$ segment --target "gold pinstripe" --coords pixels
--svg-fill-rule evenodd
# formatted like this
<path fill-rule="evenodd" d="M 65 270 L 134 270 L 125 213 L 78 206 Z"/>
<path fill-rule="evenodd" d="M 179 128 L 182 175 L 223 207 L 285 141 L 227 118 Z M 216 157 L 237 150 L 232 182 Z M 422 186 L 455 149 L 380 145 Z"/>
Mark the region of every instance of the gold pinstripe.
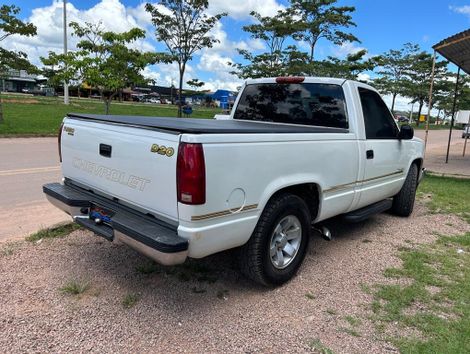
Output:
<path fill-rule="evenodd" d="M 204 220 L 217 217 L 226 216 L 234 213 L 229 210 L 222 210 L 224 211 L 220 211 L 191 217 L 191 221 L 197 221 Z M 259 206 L 256 204 L 251 204 L 253 205 L 249 205 L 242 207 L 234 208 L 231 210 L 240 210 L 236 213 L 252 210 L 257 208 Z"/>
<path fill-rule="evenodd" d="M 366 179 L 346 184 L 338 185 L 325 190 L 324 191 L 325 193 L 343 189 L 356 185 L 356 184 L 368 182 L 383 178 L 392 176 L 400 174 L 405 170 L 401 169 L 395 172 L 379 176 Z"/>
<path fill-rule="evenodd" d="M 331 192 L 337 190 L 345 189 L 360 183 L 368 182 L 387 177 L 397 175 L 403 173 L 403 168 L 395 172 L 383 175 L 354 182 L 346 184 L 338 185 L 323 191 L 326 193 Z M 234 213 L 229 210 L 220 211 L 201 215 L 193 216 L 191 217 L 191 221 L 198 221 L 205 220 L 218 217 L 226 216 Z M 256 204 L 255 204 L 245 206 L 239 211 L 236 213 L 252 210 L 257 208 L 259 206 Z M 236 210 L 241 209 L 240 208 L 233 208 Z"/>

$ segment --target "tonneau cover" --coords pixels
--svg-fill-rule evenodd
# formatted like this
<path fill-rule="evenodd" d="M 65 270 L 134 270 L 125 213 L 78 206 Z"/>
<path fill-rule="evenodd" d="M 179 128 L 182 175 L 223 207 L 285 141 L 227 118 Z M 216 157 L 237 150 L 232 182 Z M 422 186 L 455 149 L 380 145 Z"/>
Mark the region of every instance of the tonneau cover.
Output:
<path fill-rule="evenodd" d="M 239 120 L 222 120 L 208 119 L 186 118 L 162 117 L 135 116 L 115 115 L 102 115 L 79 113 L 70 113 L 66 116 L 70 118 L 129 125 L 141 127 L 168 131 L 180 133 L 203 134 L 235 134 L 239 133 L 243 134 L 256 133 L 268 134 L 273 133 L 348 133 L 347 129 L 325 127 L 275 123 L 265 122 L 255 122 Z"/>

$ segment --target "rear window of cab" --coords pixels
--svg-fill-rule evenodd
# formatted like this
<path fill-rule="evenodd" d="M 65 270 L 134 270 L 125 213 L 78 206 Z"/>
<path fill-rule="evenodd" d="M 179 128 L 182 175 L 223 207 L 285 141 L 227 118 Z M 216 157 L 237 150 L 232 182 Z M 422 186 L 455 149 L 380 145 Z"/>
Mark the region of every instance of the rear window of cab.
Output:
<path fill-rule="evenodd" d="M 234 119 L 242 120 L 259 121 L 320 126 L 348 129 L 345 100 L 343 89 L 340 85 L 316 83 L 296 83 L 290 84 L 264 83 L 262 84 L 251 84 L 246 86 L 239 101 L 234 115 Z"/>

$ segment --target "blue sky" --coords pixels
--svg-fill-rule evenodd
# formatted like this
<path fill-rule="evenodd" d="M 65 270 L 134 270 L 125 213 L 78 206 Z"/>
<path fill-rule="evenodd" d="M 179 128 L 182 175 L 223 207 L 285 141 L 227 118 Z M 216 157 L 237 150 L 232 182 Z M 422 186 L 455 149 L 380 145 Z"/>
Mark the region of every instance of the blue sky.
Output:
<path fill-rule="evenodd" d="M 357 7 L 353 17 L 358 26 L 351 30 L 362 42 L 341 47 L 337 47 L 325 41 L 320 42 L 316 48 L 317 58 L 328 56 L 343 56 L 361 48 L 367 49 L 371 55 L 379 54 L 391 49 L 397 49 L 407 42 L 417 43 L 424 49 L 431 51 L 432 45 L 447 37 L 470 27 L 470 0 L 394 0 L 390 1 L 378 0 L 340 0 L 339 4 Z M 262 49 L 260 43 L 252 40 L 241 30 L 242 26 L 250 22 L 249 11 L 253 8 L 268 15 L 288 3 L 283 0 L 248 0 L 236 2 L 224 0 L 211 0 L 210 2 L 212 12 L 225 11 L 229 13 L 216 30 L 216 36 L 222 43 L 215 48 L 201 53 L 191 62 L 185 81 L 196 77 L 207 82 L 206 89 L 233 88 L 239 84 L 239 80 L 229 74 L 230 69 L 225 65 L 228 60 L 237 58 L 235 48 L 242 46 L 254 51 Z M 124 29 L 136 24 L 148 30 L 148 38 L 138 45 L 145 51 L 160 47 L 153 39 L 150 24 L 142 7 L 145 1 L 135 0 L 69 0 L 70 18 L 91 21 L 103 20 L 106 26 L 113 30 Z M 8 4 L 15 4 L 21 8 L 21 18 L 37 22 L 39 35 L 34 39 L 24 39 L 12 38 L 9 43 L 15 48 L 26 51 L 34 61 L 49 50 L 60 51 L 61 39 L 61 0 L 3 1 Z M 174 67 L 170 66 L 154 66 L 147 71 L 163 86 L 178 78 Z"/>

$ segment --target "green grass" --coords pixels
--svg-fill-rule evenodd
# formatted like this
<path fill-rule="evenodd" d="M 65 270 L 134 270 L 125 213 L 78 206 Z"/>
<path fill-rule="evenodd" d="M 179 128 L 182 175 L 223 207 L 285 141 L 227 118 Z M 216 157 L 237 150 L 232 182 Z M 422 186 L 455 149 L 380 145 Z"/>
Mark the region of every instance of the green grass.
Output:
<path fill-rule="evenodd" d="M 413 250 L 404 250 L 399 254 L 403 262 L 402 267 L 389 270 L 386 274 L 390 277 L 411 279 L 411 284 L 405 286 L 395 285 L 379 285 L 375 297 L 373 308 L 378 317 L 379 321 L 386 323 L 398 323 L 406 334 L 408 327 L 417 330 L 423 335 L 418 338 L 405 336 L 391 339 L 402 353 L 470 353 L 470 232 L 464 235 L 452 237 L 442 237 L 434 244 L 421 246 Z"/>
<path fill-rule="evenodd" d="M 122 303 L 123 307 L 127 309 L 129 309 L 136 305 L 139 299 L 139 296 L 136 294 L 130 293 L 132 294 L 128 294 L 123 298 Z"/>
<path fill-rule="evenodd" d="M 361 337 L 361 334 L 354 329 L 350 328 L 340 327 L 338 330 L 345 333 L 355 337 Z"/>
<path fill-rule="evenodd" d="M 470 180 L 466 179 L 449 178 L 426 175 L 418 189 L 418 196 L 426 198 L 427 205 L 432 212 L 436 212 L 453 213 L 458 215 L 470 222 Z"/>
<path fill-rule="evenodd" d="M 59 226 L 52 228 L 42 229 L 37 232 L 26 237 L 26 241 L 34 242 L 38 241 L 42 239 L 51 238 L 55 238 L 64 237 L 76 230 L 80 228 L 80 226 L 74 223 L 70 223 L 68 224 Z"/>
<path fill-rule="evenodd" d="M 337 311 L 333 309 L 328 308 L 327 310 L 326 308 L 326 313 L 330 315 L 337 315 Z"/>
<path fill-rule="evenodd" d="M 59 289 L 62 293 L 72 295 L 78 295 L 84 293 L 85 291 L 89 289 L 90 285 L 89 281 L 82 279 L 71 279 L 65 283 L 63 287 Z"/>
<path fill-rule="evenodd" d="M 0 124 L 0 135 L 56 135 L 63 117 L 69 112 L 104 114 L 104 104 L 100 100 L 72 98 L 70 106 L 64 105 L 61 98 L 53 97 L 40 97 L 22 96 L 2 95 L 4 118 L 4 122 Z M 169 105 L 163 105 L 143 104 L 127 102 L 120 103 L 116 101 L 111 104 L 110 110 L 110 114 L 125 115 L 156 116 L 176 117 L 177 113 L 177 106 Z M 193 107 L 193 118 L 212 118 L 216 113 L 221 113 L 220 109 Z"/>
<path fill-rule="evenodd" d="M 450 129 L 450 125 L 437 125 L 430 123 L 429 126 L 429 130 L 448 130 Z M 418 127 L 415 123 L 411 124 L 414 129 L 417 130 L 425 130 L 426 128 L 426 124 L 425 122 L 421 122 Z"/>
<path fill-rule="evenodd" d="M 361 324 L 361 320 L 353 316 L 347 315 L 349 316 L 345 316 L 344 320 L 345 319 L 351 326 L 356 327 L 360 325 Z"/>
<path fill-rule="evenodd" d="M 323 344 L 319 339 L 311 339 L 313 340 L 309 340 L 308 344 L 311 349 L 314 350 L 315 353 L 326 354 L 333 354 L 334 352 Z"/>
<path fill-rule="evenodd" d="M 305 297 L 310 300 L 314 300 L 316 297 L 315 295 L 309 292 L 305 294 Z"/>
<path fill-rule="evenodd" d="M 16 247 L 14 244 L 10 243 L 8 244 L 7 244 L 1 248 L 0 249 L 0 255 L 7 257 L 13 255 L 15 251 Z"/>

